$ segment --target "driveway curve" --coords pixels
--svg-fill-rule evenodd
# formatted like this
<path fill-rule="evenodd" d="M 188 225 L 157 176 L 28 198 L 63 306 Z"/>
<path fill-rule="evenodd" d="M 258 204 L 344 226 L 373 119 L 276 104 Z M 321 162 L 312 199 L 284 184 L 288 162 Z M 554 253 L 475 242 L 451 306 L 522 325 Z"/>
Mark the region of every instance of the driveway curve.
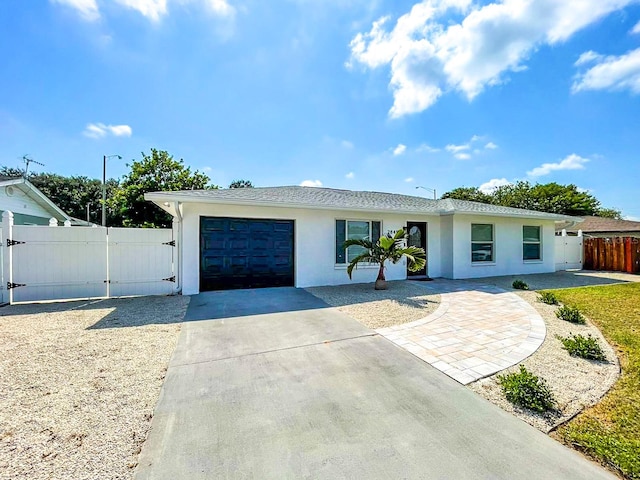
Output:
<path fill-rule="evenodd" d="M 476 285 L 459 281 L 437 280 L 423 286 L 442 296 L 440 306 L 434 313 L 422 319 L 409 323 L 376 330 L 380 334 L 464 385 L 519 363 L 537 350 L 545 339 L 546 329 L 543 319 L 531 305 L 515 294 L 494 286 Z"/>

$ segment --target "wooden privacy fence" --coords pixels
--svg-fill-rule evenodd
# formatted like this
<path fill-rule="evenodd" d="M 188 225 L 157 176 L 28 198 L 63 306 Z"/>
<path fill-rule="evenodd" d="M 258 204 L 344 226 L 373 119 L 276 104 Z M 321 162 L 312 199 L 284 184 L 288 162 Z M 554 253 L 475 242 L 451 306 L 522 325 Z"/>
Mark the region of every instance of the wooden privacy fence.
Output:
<path fill-rule="evenodd" d="M 584 238 L 584 258 L 583 269 L 595 270 L 618 271 L 632 273 L 640 273 L 640 238 L 628 237 L 613 237 L 609 238 Z"/>
<path fill-rule="evenodd" d="M 68 299 L 105 298 L 121 296 L 169 294 L 176 293 L 176 244 L 172 229 L 113 228 L 97 227 L 58 227 L 55 220 L 48 226 L 14 226 L 10 211 L 3 214 L 2 273 L 2 300 L 11 303 Z"/>

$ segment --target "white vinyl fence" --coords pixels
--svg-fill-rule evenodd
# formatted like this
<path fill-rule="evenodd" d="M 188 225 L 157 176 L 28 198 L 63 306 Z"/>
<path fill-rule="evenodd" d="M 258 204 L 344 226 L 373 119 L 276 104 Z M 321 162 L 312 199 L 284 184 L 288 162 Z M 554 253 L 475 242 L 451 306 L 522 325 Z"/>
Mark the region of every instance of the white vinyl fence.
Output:
<path fill-rule="evenodd" d="M 562 236 L 555 236 L 555 270 L 558 271 L 572 269 L 582 269 L 583 261 L 583 239 L 582 232 L 578 230 L 578 236 L 567 236 L 566 231 L 562 230 Z"/>
<path fill-rule="evenodd" d="M 169 294 L 176 293 L 176 246 L 171 229 L 155 229 L 52 226 L 25 226 L 13 226 L 13 219 L 5 214 L 3 221 L 3 277 L 3 301 L 12 303 L 49 300 L 115 297 L 119 296 Z"/>

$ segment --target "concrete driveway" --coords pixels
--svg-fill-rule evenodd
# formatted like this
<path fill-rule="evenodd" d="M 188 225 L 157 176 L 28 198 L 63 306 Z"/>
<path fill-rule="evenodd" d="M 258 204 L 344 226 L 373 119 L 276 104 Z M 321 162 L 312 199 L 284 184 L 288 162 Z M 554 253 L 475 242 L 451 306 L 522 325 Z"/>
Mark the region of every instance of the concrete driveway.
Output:
<path fill-rule="evenodd" d="M 286 288 L 203 293 L 192 298 L 183 327 L 136 471 L 136 479 L 211 479 L 215 478 L 268 479 L 298 478 L 429 479 L 585 479 L 616 478 L 596 465 L 496 407 L 437 370 L 303 290 Z"/>

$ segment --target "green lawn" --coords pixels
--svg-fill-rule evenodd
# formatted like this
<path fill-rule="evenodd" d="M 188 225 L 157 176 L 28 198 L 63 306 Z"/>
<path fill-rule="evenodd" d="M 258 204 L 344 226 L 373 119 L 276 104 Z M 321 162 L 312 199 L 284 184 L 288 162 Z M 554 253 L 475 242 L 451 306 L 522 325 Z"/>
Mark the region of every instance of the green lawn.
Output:
<path fill-rule="evenodd" d="M 567 444 L 581 450 L 593 458 L 611 467 L 630 479 L 640 479 L 640 283 L 553 290 L 557 297 L 563 304 L 577 306 L 600 330 L 617 351 L 621 362 L 622 374 L 621 378 L 599 404 L 586 410 L 557 431 L 558 438 Z"/>

